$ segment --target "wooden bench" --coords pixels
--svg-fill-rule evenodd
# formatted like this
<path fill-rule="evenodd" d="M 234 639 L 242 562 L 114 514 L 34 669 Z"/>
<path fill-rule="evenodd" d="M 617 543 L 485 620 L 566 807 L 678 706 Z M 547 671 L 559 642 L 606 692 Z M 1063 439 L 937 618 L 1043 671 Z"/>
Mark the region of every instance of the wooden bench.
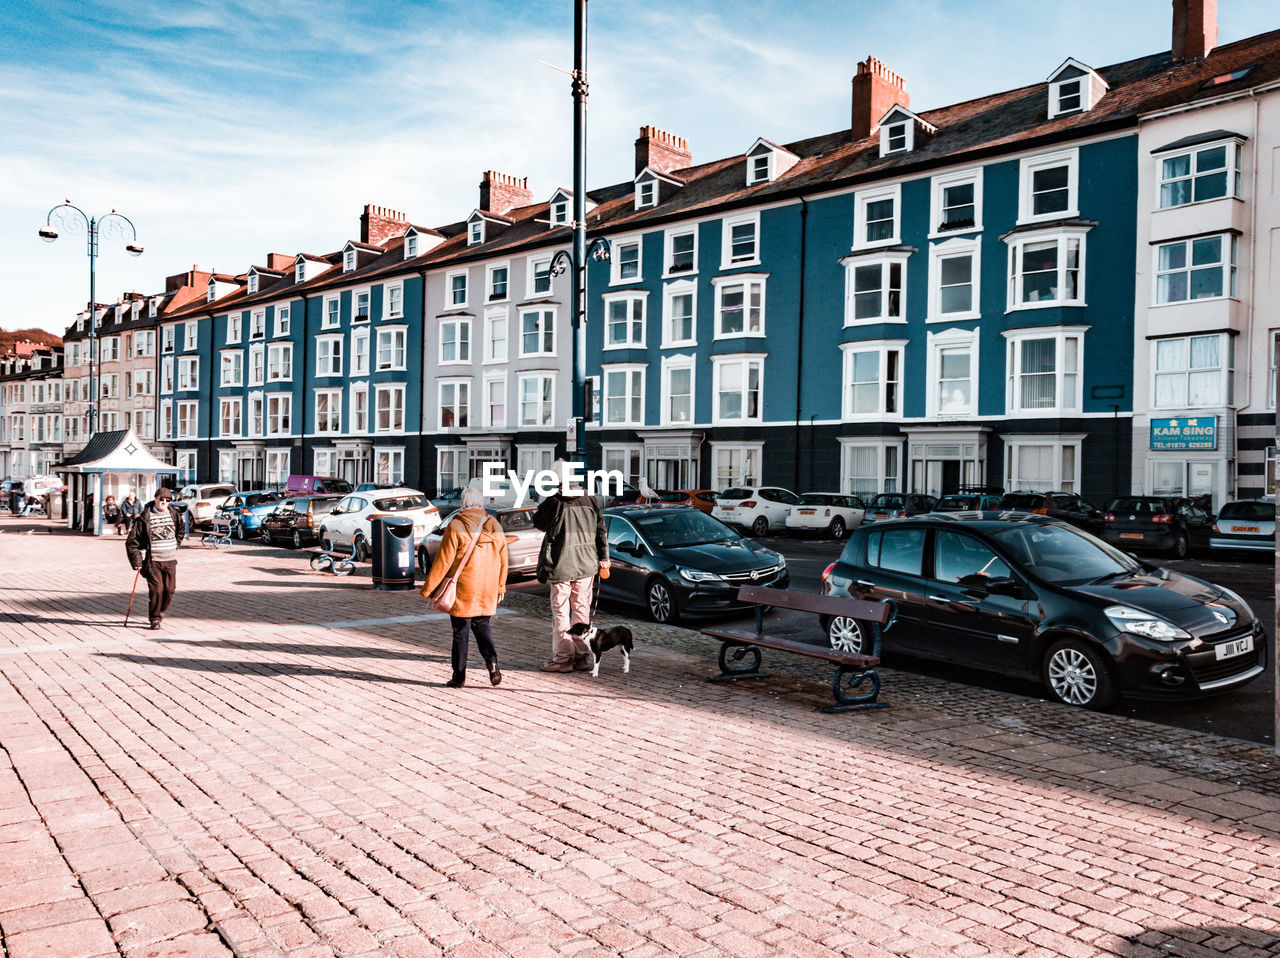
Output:
<path fill-rule="evenodd" d="M 729 628 L 704 628 L 702 634 L 722 641 L 718 659 L 721 673 L 708 681 L 728 681 L 768 677 L 760 668 L 762 647 L 827 660 L 836 666 L 832 686 L 835 704 L 824 709 L 828 713 L 887 707 L 889 703 L 878 700 L 880 678 L 874 667 L 880 663 L 881 629 L 892 622 L 896 611 L 891 600 L 871 601 L 754 586 L 744 586 L 739 589 L 738 600 L 756 605 L 755 631 Z M 764 607 L 780 608 L 815 613 L 823 616 L 851 618 L 874 625 L 874 645 L 871 655 L 838 651 L 827 646 L 764 634 Z M 871 683 L 868 691 L 856 693 L 866 680 Z"/>

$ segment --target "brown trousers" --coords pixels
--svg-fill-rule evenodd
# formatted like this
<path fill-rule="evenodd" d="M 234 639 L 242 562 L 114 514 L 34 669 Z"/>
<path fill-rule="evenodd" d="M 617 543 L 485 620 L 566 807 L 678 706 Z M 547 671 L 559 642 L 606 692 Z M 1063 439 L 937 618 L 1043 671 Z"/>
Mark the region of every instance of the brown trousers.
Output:
<path fill-rule="evenodd" d="M 159 621 L 167 611 L 176 589 L 176 560 L 166 562 L 149 562 L 145 565 L 143 573 L 148 583 L 149 595 L 149 618 L 152 623 Z"/>

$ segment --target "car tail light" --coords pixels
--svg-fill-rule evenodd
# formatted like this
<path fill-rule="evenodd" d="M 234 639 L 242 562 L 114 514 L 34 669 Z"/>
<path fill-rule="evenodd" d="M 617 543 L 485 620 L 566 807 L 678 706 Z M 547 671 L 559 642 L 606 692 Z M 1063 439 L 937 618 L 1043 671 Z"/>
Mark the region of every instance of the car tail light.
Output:
<path fill-rule="evenodd" d="M 1171 523 L 1172 519 L 1170 515 L 1166 513 L 1167 514 L 1160 514 L 1154 515 L 1152 521 L 1158 524 L 1167 524 Z"/>
<path fill-rule="evenodd" d="M 513 544 L 519 541 L 518 537 L 514 535 L 507 535 L 505 537 L 507 544 Z"/>
<path fill-rule="evenodd" d="M 314 528 L 314 522 L 312 517 L 309 512 L 303 519 L 300 524 L 302 524 L 309 528 Z"/>
<path fill-rule="evenodd" d="M 1104 522 L 1112 522 L 1116 521 L 1116 515 L 1112 512 L 1108 512 L 1105 516 Z"/>
<path fill-rule="evenodd" d="M 821 576 L 824 582 L 827 580 L 834 569 L 836 564 L 837 563 L 833 562 L 826 567 L 822 573 Z"/>
<path fill-rule="evenodd" d="M 248 516 L 252 515 L 251 509 L 247 508 L 242 508 L 240 511 L 242 516 Z"/>
<path fill-rule="evenodd" d="M 372 513 L 367 517 L 371 520 L 375 518 L 383 518 L 391 516 L 393 514 L 384 512 L 382 513 Z"/>
<path fill-rule="evenodd" d="M 753 508 L 757 505 L 756 501 L 752 500 L 745 500 L 740 505 L 744 508 Z"/>
<path fill-rule="evenodd" d="M 1043 507 L 1030 510 L 1032 514 L 1047 515 L 1049 511 L 1047 507 Z"/>
<path fill-rule="evenodd" d="M 196 503 L 196 507 L 210 507 L 213 503 L 202 501 Z"/>
<path fill-rule="evenodd" d="M 1216 520 L 1211 527 L 1211 531 L 1214 533 L 1220 533 L 1221 531 L 1219 525 Z"/>

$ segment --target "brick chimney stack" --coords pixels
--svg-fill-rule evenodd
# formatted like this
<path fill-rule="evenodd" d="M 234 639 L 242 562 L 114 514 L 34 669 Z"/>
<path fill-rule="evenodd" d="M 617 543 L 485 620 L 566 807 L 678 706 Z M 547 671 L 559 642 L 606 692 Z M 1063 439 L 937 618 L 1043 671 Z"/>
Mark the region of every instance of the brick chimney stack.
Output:
<path fill-rule="evenodd" d="M 662 174 L 692 166 L 692 156 L 687 139 L 679 137 L 650 125 L 640 127 L 640 134 L 635 143 L 635 175 L 647 168 Z"/>
<path fill-rule="evenodd" d="M 386 208 L 366 204 L 361 219 L 361 242 L 367 244 L 381 246 L 389 239 L 402 233 L 408 226 L 405 214 Z"/>
<path fill-rule="evenodd" d="M 267 268 L 274 271 L 287 272 L 291 270 L 295 259 L 292 255 L 280 253 L 269 253 L 267 259 Z"/>
<path fill-rule="evenodd" d="M 527 185 L 527 178 L 519 178 L 491 170 L 483 172 L 480 188 L 479 210 L 501 215 L 515 208 L 528 205 L 532 202 L 532 194 Z"/>
<path fill-rule="evenodd" d="M 851 131 L 855 138 L 868 137 L 875 129 L 880 119 L 896 104 L 909 109 L 909 96 L 906 92 L 904 79 L 891 71 L 877 59 L 870 57 L 857 65 L 857 73 L 852 81 L 852 114 Z"/>
<path fill-rule="evenodd" d="M 1218 25 L 1217 20 L 1217 0 L 1173 0 L 1172 45 L 1172 56 L 1175 61 L 1203 59 L 1217 46 Z"/>

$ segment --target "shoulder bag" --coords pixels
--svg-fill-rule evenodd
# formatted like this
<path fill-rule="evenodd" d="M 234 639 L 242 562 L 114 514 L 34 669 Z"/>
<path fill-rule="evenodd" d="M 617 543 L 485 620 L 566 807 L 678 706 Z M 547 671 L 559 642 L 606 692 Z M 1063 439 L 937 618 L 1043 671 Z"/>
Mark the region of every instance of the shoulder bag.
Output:
<path fill-rule="evenodd" d="M 450 612 L 456 601 L 457 581 L 461 572 L 469 560 L 480 535 L 488 518 L 486 514 L 481 520 L 460 562 L 452 574 L 443 579 L 427 597 L 429 606 L 437 612 Z"/>

